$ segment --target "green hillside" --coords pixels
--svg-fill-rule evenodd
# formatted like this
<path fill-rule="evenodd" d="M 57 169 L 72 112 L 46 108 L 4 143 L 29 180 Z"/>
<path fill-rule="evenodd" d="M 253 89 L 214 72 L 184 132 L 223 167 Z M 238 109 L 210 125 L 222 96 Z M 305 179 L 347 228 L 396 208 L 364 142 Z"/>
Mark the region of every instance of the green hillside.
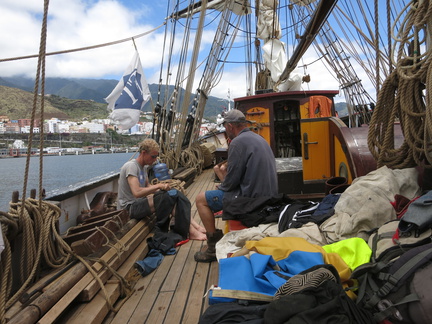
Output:
<path fill-rule="evenodd" d="M 101 118 L 107 118 L 108 114 L 107 105 L 89 100 L 81 100 L 67 99 L 54 95 L 50 95 L 45 97 L 44 110 L 44 118 L 47 119 L 54 118 L 73 120 L 81 120 L 84 118 L 90 119 Z M 12 119 L 18 119 L 31 118 L 33 106 L 33 93 L 15 88 L 0 86 L 0 115 L 5 115 Z M 39 118 L 41 106 L 40 105 L 40 98 L 38 98 L 38 103 L 35 118 Z"/>
<path fill-rule="evenodd" d="M 52 105 L 73 118 L 77 115 L 80 117 L 106 118 L 107 116 L 105 99 L 117 84 L 119 80 L 90 79 L 68 78 L 47 78 L 45 82 L 45 93 L 53 95 L 51 101 Z M 0 77 L 0 86 L 19 89 L 26 91 L 31 92 L 34 86 L 34 80 L 23 77 Z M 204 112 L 204 118 L 212 121 L 216 121 L 216 116 L 222 112 L 223 108 L 227 106 L 227 101 L 209 95 Z M 148 84 L 154 103 L 157 103 L 158 92 L 165 93 L 165 86 L 162 85 L 160 90 L 158 84 Z M 150 102 L 144 106 L 143 111 L 150 112 L 151 108 Z M 73 104 L 68 102 L 65 98 L 76 100 Z M 88 110 L 81 112 L 76 112 L 77 109 Z M 174 86 L 169 86 L 172 93 Z M 87 104 L 88 101 L 94 102 L 91 104 Z M 181 101 L 183 94 L 179 96 Z M 101 107 L 97 103 L 102 105 Z"/>
<path fill-rule="evenodd" d="M 34 98 L 32 93 L 15 88 L 12 88 L 4 86 L 0 86 L 0 115 L 5 115 L 12 119 L 27 118 L 31 118 Z M 44 109 L 46 118 L 56 117 L 61 118 L 67 118 L 67 115 L 59 109 L 55 108 L 50 102 L 45 102 Z M 40 103 L 39 102 L 37 113 L 35 114 L 40 114 Z"/>

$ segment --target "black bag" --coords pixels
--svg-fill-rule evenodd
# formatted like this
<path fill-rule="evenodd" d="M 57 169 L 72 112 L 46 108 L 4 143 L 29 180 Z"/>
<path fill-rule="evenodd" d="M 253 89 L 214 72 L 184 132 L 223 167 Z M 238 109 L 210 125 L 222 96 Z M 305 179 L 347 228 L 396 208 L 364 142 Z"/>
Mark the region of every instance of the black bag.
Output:
<path fill-rule="evenodd" d="M 399 231 L 404 232 L 414 230 L 421 232 L 432 227 L 432 190 L 419 197 L 413 200 L 408 206 L 406 211 L 401 218 L 399 225 Z"/>
<path fill-rule="evenodd" d="M 432 243 L 428 243 L 420 246 L 414 247 L 403 253 L 399 256 L 395 256 L 394 250 L 382 252 L 378 262 L 373 262 L 360 266 L 354 270 L 351 277 L 359 281 L 357 304 L 361 307 L 370 311 L 373 315 L 376 322 L 378 323 L 386 319 L 395 324 L 404 323 L 432 323 L 432 315 L 430 311 L 432 304 Z"/>
<path fill-rule="evenodd" d="M 360 324 L 370 324 L 373 320 L 371 314 L 358 306 L 355 302 L 348 297 L 341 284 L 339 274 L 332 264 L 317 265 L 290 278 L 285 284 L 280 287 L 275 295 L 276 299 L 269 304 L 264 314 L 264 324 L 301 323 L 328 324 L 328 323 L 349 324 L 353 323 Z"/>

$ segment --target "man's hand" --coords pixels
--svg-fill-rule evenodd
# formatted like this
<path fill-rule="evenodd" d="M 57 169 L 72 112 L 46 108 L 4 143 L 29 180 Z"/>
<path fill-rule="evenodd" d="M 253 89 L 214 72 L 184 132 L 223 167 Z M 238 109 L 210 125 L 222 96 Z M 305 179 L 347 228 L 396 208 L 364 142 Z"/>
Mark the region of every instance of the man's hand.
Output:
<path fill-rule="evenodd" d="M 160 182 L 159 187 L 160 190 L 169 191 L 171 188 L 170 184 L 166 183 L 161 183 Z"/>

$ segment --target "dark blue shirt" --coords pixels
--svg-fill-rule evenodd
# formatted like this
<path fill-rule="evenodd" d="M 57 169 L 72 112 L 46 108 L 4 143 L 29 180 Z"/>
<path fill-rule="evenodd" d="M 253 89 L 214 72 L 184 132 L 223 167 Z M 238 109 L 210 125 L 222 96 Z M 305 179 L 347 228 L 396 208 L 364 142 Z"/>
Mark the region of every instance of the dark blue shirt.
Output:
<path fill-rule="evenodd" d="M 232 199 L 237 196 L 250 197 L 252 198 L 262 196 L 276 196 L 278 193 L 278 184 L 275 157 L 270 147 L 263 137 L 245 128 L 232 141 L 228 150 L 228 161 L 227 174 L 225 179 L 218 189 L 225 191 L 224 199 Z"/>

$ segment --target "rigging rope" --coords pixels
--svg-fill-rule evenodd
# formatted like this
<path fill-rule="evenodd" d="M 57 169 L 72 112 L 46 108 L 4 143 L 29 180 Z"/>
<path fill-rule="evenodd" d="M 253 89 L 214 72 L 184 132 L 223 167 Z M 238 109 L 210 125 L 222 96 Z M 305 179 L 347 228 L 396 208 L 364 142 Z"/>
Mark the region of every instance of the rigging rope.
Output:
<path fill-rule="evenodd" d="M 432 72 L 431 67 L 432 54 L 430 46 L 424 54 L 420 54 L 420 46 L 426 47 L 426 36 L 419 38 L 422 34 L 426 34 L 426 27 L 432 16 L 432 4 L 427 1 L 422 2 L 412 1 L 406 6 L 409 10 L 400 26 L 402 27 L 397 36 L 392 37 L 398 42 L 393 49 L 397 54 L 396 68 L 385 81 L 379 94 L 377 104 L 370 123 L 368 138 L 369 150 L 377 161 L 378 167 L 385 165 L 391 168 L 405 168 L 423 164 L 427 162 L 431 163 L 432 157 L 430 153 L 432 125 L 431 111 L 427 108 L 431 103 L 431 88 L 429 80 Z M 404 135 L 404 141 L 399 148 L 395 148 L 394 123 L 399 121 Z M 404 53 L 408 44 L 408 54 Z M 422 91 L 426 89 L 426 99 Z"/>
<path fill-rule="evenodd" d="M 130 37 L 111 42 L 88 46 L 84 47 L 53 52 L 49 52 L 45 54 L 47 56 L 63 54 L 87 50 L 90 50 L 118 44 L 132 40 L 138 38 L 145 36 L 155 31 L 160 28 L 166 24 L 165 22 L 153 29 L 143 33 Z M 8 58 L 0 59 L 0 63 L 3 62 L 19 60 L 26 59 L 34 58 L 38 58 L 40 54 L 34 54 L 32 55 L 23 56 Z"/>

